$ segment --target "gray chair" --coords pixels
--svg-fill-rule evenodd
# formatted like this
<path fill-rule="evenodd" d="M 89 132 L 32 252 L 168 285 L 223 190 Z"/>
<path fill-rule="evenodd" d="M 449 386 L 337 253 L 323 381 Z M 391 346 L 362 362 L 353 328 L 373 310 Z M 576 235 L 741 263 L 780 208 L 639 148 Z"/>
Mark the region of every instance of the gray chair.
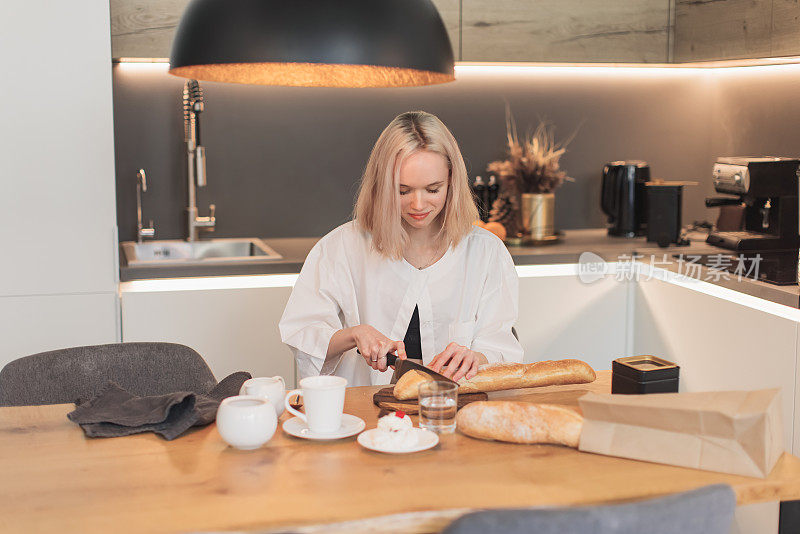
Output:
<path fill-rule="evenodd" d="M 140 342 L 78 347 L 56 350 L 27 356 L 8 363 L 0 372 L 0 406 L 17 406 L 68 403 L 93 397 L 110 381 L 114 381 L 132 394 L 141 396 L 158 395 L 178 391 L 190 391 L 198 393 L 208 393 L 218 382 L 202 357 L 191 348 L 178 344 L 154 342 Z"/>
<path fill-rule="evenodd" d="M 617 505 L 557 508 L 493 510 L 468 514 L 454 521 L 442 534 L 487 534 L 491 533 L 514 534 L 682 534 L 729 534 L 732 524 L 736 500 L 733 490 L 728 485 L 720 484 L 659 498 Z"/>

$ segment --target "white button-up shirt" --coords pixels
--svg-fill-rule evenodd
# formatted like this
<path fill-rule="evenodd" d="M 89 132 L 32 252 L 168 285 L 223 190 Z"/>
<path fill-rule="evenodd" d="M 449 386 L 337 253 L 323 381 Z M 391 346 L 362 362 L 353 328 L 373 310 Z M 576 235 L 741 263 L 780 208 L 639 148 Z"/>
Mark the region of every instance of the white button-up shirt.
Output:
<path fill-rule="evenodd" d="M 489 362 L 523 362 L 523 349 L 511 332 L 518 315 L 518 279 L 512 259 L 502 241 L 490 232 L 476 226 L 455 248 L 449 248 L 441 259 L 429 267 L 419 270 L 404 260 L 389 260 L 372 249 L 370 235 L 360 229 L 351 221 L 335 229 L 320 240 L 309 253 L 290 297 L 279 325 L 282 341 L 292 349 L 296 357 L 299 378 L 323 374 L 332 374 L 346 378 L 350 386 L 388 384 L 392 375 L 391 368 L 385 372 L 373 370 L 354 349 L 326 360 L 327 349 L 331 338 L 336 331 L 362 324 L 370 325 L 392 340 L 403 340 L 415 307 L 419 308 L 421 344 L 423 363 L 427 364 L 452 341 L 485 355 Z"/>

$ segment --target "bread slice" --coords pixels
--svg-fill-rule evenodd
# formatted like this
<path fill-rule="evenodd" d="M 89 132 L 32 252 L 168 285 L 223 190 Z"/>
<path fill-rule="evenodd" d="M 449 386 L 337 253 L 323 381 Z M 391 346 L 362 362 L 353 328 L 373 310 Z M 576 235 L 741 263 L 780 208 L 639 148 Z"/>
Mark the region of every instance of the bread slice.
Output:
<path fill-rule="evenodd" d="M 550 404 L 538 404 L 515 401 L 483 401 L 472 403 L 461 409 L 456 416 L 457 429 L 464 434 L 474 438 L 525 444 L 557 444 L 577 448 L 583 423 L 583 417 L 576 411 L 567 407 Z"/>
<path fill-rule="evenodd" d="M 399 400 L 406 400 L 418 398 L 418 389 L 421 384 L 427 382 L 435 380 L 429 375 L 416 369 L 408 371 L 400 377 L 394 387 L 393 395 Z"/>

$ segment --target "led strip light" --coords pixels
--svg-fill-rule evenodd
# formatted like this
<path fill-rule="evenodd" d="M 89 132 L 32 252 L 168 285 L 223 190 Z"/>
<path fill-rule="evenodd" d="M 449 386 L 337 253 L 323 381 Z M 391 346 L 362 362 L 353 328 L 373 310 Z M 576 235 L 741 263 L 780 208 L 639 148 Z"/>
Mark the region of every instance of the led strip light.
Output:
<path fill-rule="evenodd" d="M 551 71 L 556 72 L 596 72 L 614 70 L 637 71 L 649 71 L 653 73 L 677 72 L 690 70 L 695 71 L 705 69 L 736 69 L 756 67 L 771 67 L 800 64 L 800 56 L 785 56 L 787 57 L 760 58 L 674 63 L 570 63 L 548 62 L 481 62 L 455 61 L 455 73 L 506 74 L 517 74 L 531 72 Z M 169 58 L 146 58 L 120 57 L 113 60 L 115 64 L 130 65 L 154 65 L 164 70 L 168 68 Z"/>
<path fill-rule="evenodd" d="M 186 291 L 272 288 L 285 287 L 290 288 L 294 286 L 299 274 L 276 274 L 274 275 L 252 275 L 184 278 L 136 280 L 120 283 L 120 293 L 163 292 Z"/>
<path fill-rule="evenodd" d="M 273 288 L 292 288 L 296 282 L 299 274 L 277 274 L 273 275 L 254 275 L 161 279 L 139 280 L 120 283 L 120 293 L 160 292 Z M 800 323 L 800 309 L 776 303 L 704 281 L 640 262 L 636 262 L 630 276 L 634 282 L 645 276 L 767 313 Z M 577 276 L 581 263 L 546 265 L 516 265 L 516 270 L 520 278 L 560 277 Z M 613 276 L 621 269 L 619 262 L 608 262 L 604 277 Z"/>
<path fill-rule="evenodd" d="M 174 278 L 139 280 L 124 282 L 120 284 L 120 293 L 184 291 L 203 290 L 249 289 L 258 288 L 293 287 L 299 274 L 276 274 L 274 275 L 250 275 L 188 278 Z M 523 265 L 515 267 L 520 278 L 538 277 L 569 276 L 577 276 L 579 264 L 570 264 L 538 265 Z M 611 273 L 615 272 L 616 263 L 608 263 Z"/>

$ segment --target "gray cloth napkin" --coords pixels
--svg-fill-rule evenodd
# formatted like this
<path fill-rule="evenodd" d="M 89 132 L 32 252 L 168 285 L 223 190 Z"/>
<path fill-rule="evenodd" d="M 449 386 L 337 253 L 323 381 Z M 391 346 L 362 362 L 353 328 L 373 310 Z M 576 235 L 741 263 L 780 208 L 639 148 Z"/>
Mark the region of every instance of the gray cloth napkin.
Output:
<path fill-rule="evenodd" d="M 165 440 L 174 440 L 192 427 L 206 425 L 214 421 L 219 403 L 225 398 L 238 394 L 242 384 L 252 376 L 247 372 L 237 372 L 230 375 L 217 384 L 210 392 L 204 395 L 191 392 L 176 392 L 162 395 L 141 397 L 130 393 L 111 381 L 101 392 L 91 399 L 77 402 L 77 408 L 67 415 L 70 420 L 80 425 L 88 437 L 116 437 L 151 431 L 162 436 Z"/>

